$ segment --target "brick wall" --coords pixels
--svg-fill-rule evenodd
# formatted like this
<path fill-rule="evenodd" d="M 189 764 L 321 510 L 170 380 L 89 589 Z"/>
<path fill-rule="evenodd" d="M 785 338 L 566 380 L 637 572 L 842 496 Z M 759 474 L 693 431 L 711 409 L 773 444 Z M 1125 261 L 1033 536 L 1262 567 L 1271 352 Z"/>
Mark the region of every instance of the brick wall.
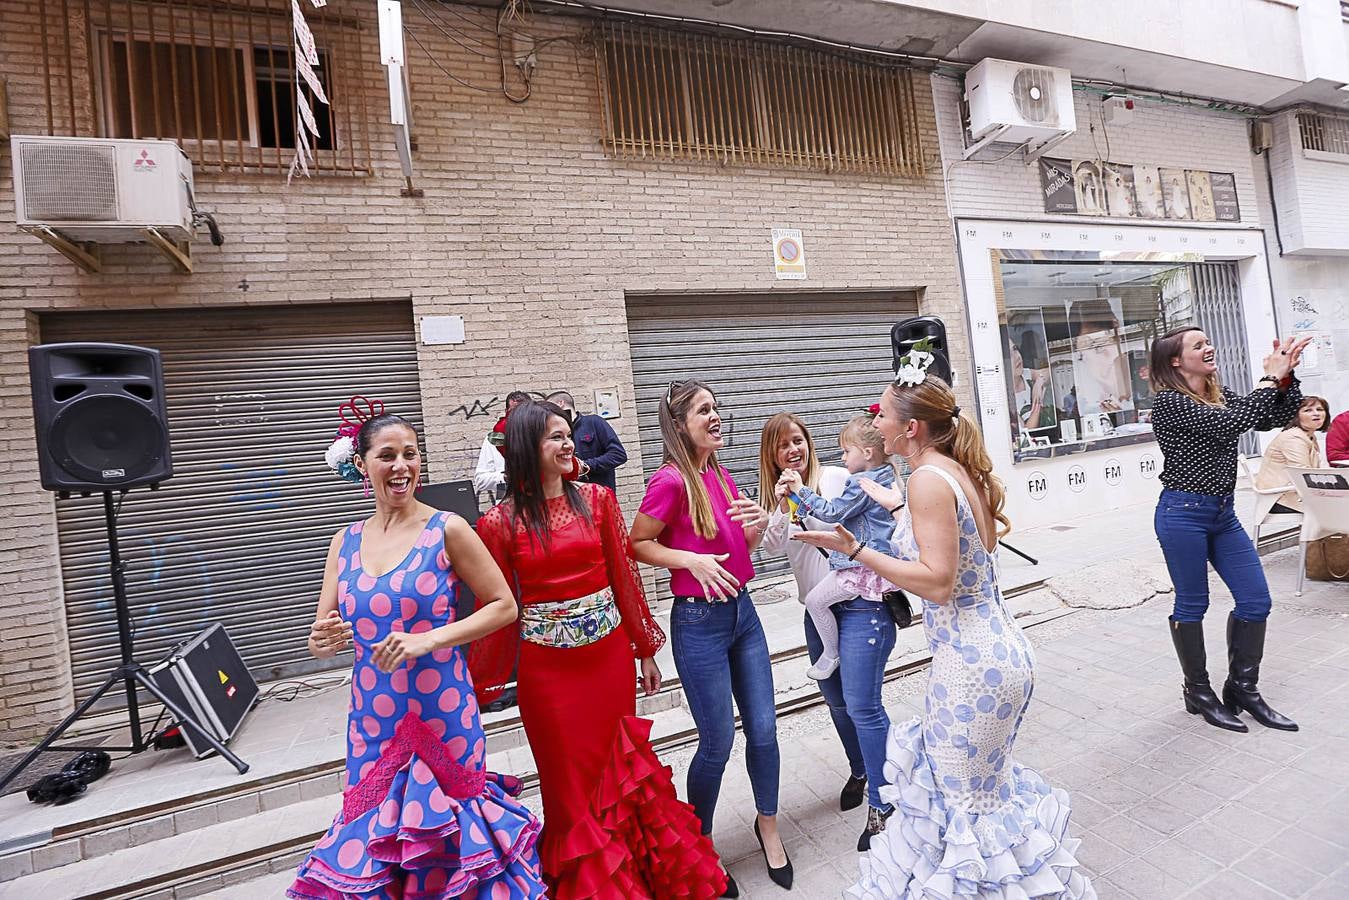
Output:
<path fill-rule="evenodd" d="M 922 288 L 925 309 L 948 319 L 958 368 L 969 372 L 955 260 L 937 156 L 936 127 L 926 78 L 916 85 L 931 174 L 917 182 L 675 163 L 613 161 L 600 149 L 593 63 L 569 40 L 541 46 L 532 99 L 522 105 L 453 84 L 409 41 L 420 200 L 399 197 L 401 178 L 388 127 L 375 122 L 376 171 L 372 177 L 298 179 L 289 187 L 277 176 L 199 176 L 198 204 L 216 213 L 229 241 L 219 249 L 197 242 L 195 275 L 178 276 L 147 247 L 107 247 L 103 274 L 84 275 L 47 246 L 15 230 L 9 151 L 0 151 L 0 383 L 9 457 L 0 467 L 8 487 L 11 522 L 0 543 L 0 617 L 0 740 L 27 738 L 70 703 L 51 497 L 37 488 L 24 347 L 37 339 L 36 320 L 43 310 L 321 303 L 412 295 L 415 315 L 464 315 L 468 340 L 464 345 L 420 347 L 423 404 L 431 462 L 439 474 L 468 474 L 489 418 L 462 419 L 455 408 L 517 388 L 571 388 L 584 408 L 593 389 L 619 385 L 626 406 L 615 427 L 638 458 L 624 293 Z M 0 75 L 8 78 L 13 133 L 40 133 L 46 128 L 34 0 L 0 0 Z M 495 85 L 496 62 L 467 53 L 409 14 L 409 23 L 448 71 L 475 85 Z M 768 232 L 773 225 L 804 229 L 810 280 L 778 283 L 773 276 Z M 528 27 L 540 38 L 577 36 L 577 25 L 566 20 L 538 18 Z M 372 113 L 384 110 L 383 76 L 373 58 L 366 61 Z M 631 512 L 642 476 L 631 463 L 622 473 L 619 492 Z M 374 3 L 335 3 L 374 30 Z"/>
<path fill-rule="evenodd" d="M 1127 164 L 1141 164 L 1234 173 L 1243 225 L 1254 225 L 1259 221 L 1255 200 L 1255 177 L 1245 118 L 1173 105 L 1139 101 L 1129 125 L 1103 125 L 1100 97 L 1075 90 L 1076 133 L 1046 154 L 1054 158 L 1100 159 Z M 957 216 L 1046 219 L 1038 164 L 1026 165 L 1020 152 L 1001 162 L 963 162 L 959 105 L 963 88 L 960 80 L 939 75 L 932 80 L 953 213 Z M 1088 216 L 1056 217 L 1095 223 L 1116 221 L 1147 225 L 1146 220 Z"/>

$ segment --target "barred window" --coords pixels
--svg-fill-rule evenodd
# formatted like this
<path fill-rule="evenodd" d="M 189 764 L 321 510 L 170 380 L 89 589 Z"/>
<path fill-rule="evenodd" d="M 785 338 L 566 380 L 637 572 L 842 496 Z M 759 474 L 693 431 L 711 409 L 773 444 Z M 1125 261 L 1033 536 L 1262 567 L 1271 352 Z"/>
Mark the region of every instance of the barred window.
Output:
<path fill-rule="evenodd" d="M 752 40 L 736 40 L 616 24 L 600 27 L 597 58 L 604 147 L 615 156 L 633 158 L 704 159 L 718 162 L 898 176 L 922 176 L 924 165 L 911 69 L 848 56 Z"/>
<path fill-rule="evenodd" d="M 1296 115 L 1303 149 L 1339 154 L 1349 155 L 1349 117 L 1345 117 L 1306 112 L 1301 112 Z"/>
<path fill-rule="evenodd" d="M 120 138 L 160 138 L 177 140 L 200 171 L 286 171 L 295 152 L 297 111 L 295 63 L 289 0 L 138 0 L 114 3 L 103 0 L 55 0 L 41 5 L 41 28 L 47 107 L 47 133 Z M 307 13 L 321 60 L 314 73 L 332 104 L 312 103 L 319 134 L 314 144 L 314 174 L 363 174 L 371 171 L 370 138 L 363 73 L 372 54 L 371 37 L 358 19 L 331 12 L 327 6 Z"/>

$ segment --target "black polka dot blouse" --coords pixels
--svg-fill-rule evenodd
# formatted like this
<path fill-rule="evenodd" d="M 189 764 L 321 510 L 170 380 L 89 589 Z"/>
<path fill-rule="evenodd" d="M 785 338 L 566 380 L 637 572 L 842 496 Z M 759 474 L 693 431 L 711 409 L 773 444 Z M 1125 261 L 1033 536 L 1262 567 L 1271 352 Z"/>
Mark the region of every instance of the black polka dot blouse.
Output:
<path fill-rule="evenodd" d="M 1280 390 L 1266 382 L 1244 398 L 1227 388 L 1222 389 L 1225 404 L 1220 406 L 1206 404 L 1178 391 L 1162 390 L 1157 393 L 1152 410 L 1151 423 L 1163 456 L 1162 484 L 1169 489 L 1206 495 L 1223 496 L 1234 492 L 1237 477 L 1239 439 L 1248 429 L 1269 430 L 1283 427 L 1296 415 L 1301 399 L 1299 383 L 1295 378 L 1286 390 Z"/>

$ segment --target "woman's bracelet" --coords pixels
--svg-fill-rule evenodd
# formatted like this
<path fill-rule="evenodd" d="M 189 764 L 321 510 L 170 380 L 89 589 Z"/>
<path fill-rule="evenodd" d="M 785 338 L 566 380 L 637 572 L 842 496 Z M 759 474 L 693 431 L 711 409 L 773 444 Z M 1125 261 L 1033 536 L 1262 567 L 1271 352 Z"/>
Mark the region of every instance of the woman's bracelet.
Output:
<path fill-rule="evenodd" d="M 865 546 L 862 542 L 858 541 L 851 553 L 847 557 L 849 561 L 855 561 L 858 556 L 865 548 Z"/>

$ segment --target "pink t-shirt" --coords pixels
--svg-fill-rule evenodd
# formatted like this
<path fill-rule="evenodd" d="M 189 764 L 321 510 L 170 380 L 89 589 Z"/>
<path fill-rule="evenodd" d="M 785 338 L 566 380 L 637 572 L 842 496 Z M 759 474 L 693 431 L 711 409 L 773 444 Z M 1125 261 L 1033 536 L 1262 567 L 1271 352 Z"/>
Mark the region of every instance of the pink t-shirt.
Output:
<path fill-rule="evenodd" d="M 711 469 L 701 475 L 710 499 L 718 531 L 712 539 L 701 538 L 693 527 L 688 500 L 682 477 L 674 466 L 666 465 L 658 469 L 649 482 L 638 511 L 666 524 L 657 541 L 666 547 L 706 554 L 729 554 L 729 558 L 721 564 L 744 587 L 755 575 L 742 527 L 730 519 L 730 502 Z M 700 584 L 686 569 L 671 570 L 671 592 L 677 596 L 704 597 L 704 592 Z M 734 498 L 739 496 L 735 483 L 725 468 L 721 466 L 721 472 Z"/>

